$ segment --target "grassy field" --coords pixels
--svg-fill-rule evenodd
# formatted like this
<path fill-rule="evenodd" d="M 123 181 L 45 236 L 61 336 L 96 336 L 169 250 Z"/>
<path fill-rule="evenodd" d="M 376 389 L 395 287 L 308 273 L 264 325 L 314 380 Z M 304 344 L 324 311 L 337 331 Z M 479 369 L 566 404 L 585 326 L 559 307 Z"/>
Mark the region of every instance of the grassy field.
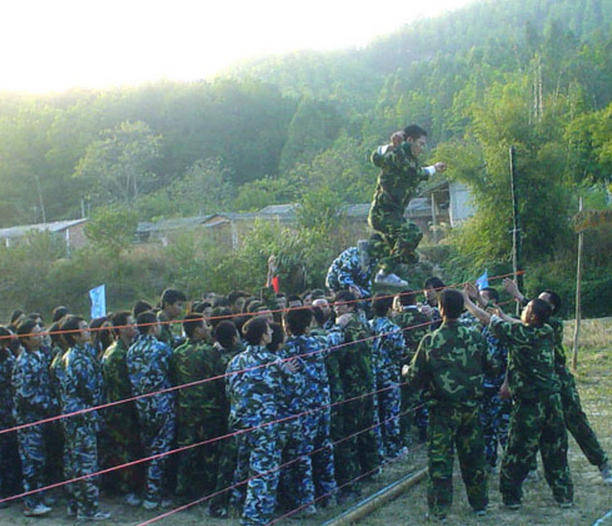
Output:
<path fill-rule="evenodd" d="M 490 503 L 488 516 L 478 519 L 473 516 L 467 502 L 462 482 L 455 464 L 454 503 L 446 524 L 454 526 L 473 525 L 519 526 L 562 525 L 567 526 L 590 525 L 612 507 L 612 488 L 603 486 L 598 469 L 589 464 L 570 436 L 570 462 L 575 489 L 575 508 L 562 511 L 556 504 L 545 481 L 526 482 L 524 486 L 524 505 L 519 512 L 507 511 L 501 507 L 497 476 L 490 478 Z M 605 450 L 612 454 L 612 318 L 583 321 L 577 380 L 583 405 Z M 424 480 L 393 501 L 362 520 L 360 524 L 375 526 L 394 526 L 402 524 L 428 524 L 425 520 L 426 504 Z M 409 472 L 424 465 L 426 458 L 422 447 L 408 458 L 386 466 L 378 480 L 364 484 L 363 491 L 365 497 Z M 58 505 L 49 517 L 42 519 L 29 519 L 22 516 L 20 504 L 13 504 L 9 509 L 0 511 L 0 525 L 73 525 L 75 520 L 66 518 L 64 506 Z M 238 526 L 238 520 L 215 520 L 205 516 L 203 507 L 195 507 L 162 520 L 157 523 L 167 526 L 191 525 Z M 104 524 L 135 525 L 153 517 L 156 513 L 133 509 L 102 498 L 102 506 L 113 513 L 113 518 Z M 284 520 L 280 524 L 318 525 L 344 511 L 347 506 L 327 510 L 311 520 Z M 572 322 L 565 327 L 567 349 L 571 349 Z M 612 518 L 605 523 L 612 526 Z"/>

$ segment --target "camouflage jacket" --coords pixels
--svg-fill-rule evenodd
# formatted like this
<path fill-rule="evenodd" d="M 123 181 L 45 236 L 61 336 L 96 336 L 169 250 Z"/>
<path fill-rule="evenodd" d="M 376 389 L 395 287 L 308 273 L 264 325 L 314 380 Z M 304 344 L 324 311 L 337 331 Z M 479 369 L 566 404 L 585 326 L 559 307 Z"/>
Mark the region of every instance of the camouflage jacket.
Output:
<path fill-rule="evenodd" d="M 563 343 L 563 322 L 561 319 L 551 316 L 548 321 L 549 324 L 553 330 L 554 359 L 555 365 L 555 370 L 562 384 L 570 381 L 573 376 L 567 367 L 566 362 L 566 352 Z"/>
<path fill-rule="evenodd" d="M 187 340 L 184 344 L 173 350 L 171 362 L 171 378 L 173 385 L 180 385 L 224 375 L 226 367 L 219 348 L 202 341 Z M 221 416 L 225 403 L 225 397 L 224 392 L 225 384 L 224 377 L 177 390 L 177 413 L 180 417 L 200 421 L 204 418 L 214 416 Z"/>
<path fill-rule="evenodd" d="M 57 412 L 58 406 L 52 392 L 48 364 L 41 351 L 29 351 L 24 349 L 16 359 L 13 369 L 12 384 L 14 390 L 13 413 L 17 424 L 30 423 L 50 416 Z"/>
<path fill-rule="evenodd" d="M 93 358 L 90 346 L 84 345 L 72 347 L 62 355 L 62 365 L 63 373 L 59 375 L 61 397 L 63 412 L 70 413 L 104 403 L 102 374 L 100 364 Z M 93 412 L 82 415 L 83 419 L 95 423 L 98 419 L 97 413 Z"/>
<path fill-rule="evenodd" d="M 61 377 L 64 373 L 64 368 L 63 357 L 66 351 L 58 346 L 55 349 L 54 356 L 49 367 L 50 376 L 52 387 L 52 391 L 58 404 L 63 407 L 61 399 Z"/>
<path fill-rule="evenodd" d="M 489 353 L 495 360 L 501 364 L 501 369 L 494 374 L 488 373 L 485 374 L 484 385 L 485 388 L 490 388 L 499 389 L 504 381 L 507 367 L 508 353 L 507 347 L 501 344 L 500 340 L 493 334 L 488 326 L 482 327 L 482 334 L 486 341 Z"/>
<path fill-rule="evenodd" d="M 417 159 L 413 156 L 409 143 L 405 142 L 395 148 L 383 146 L 374 151 L 371 157 L 372 163 L 381 169 L 369 215 L 377 214 L 381 210 L 402 217 L 409 202 L 414 197 L 417 186 L 420 182 L 426 180 L 428 176 L 427 172 L 419 166 Z"/>
<path fill-rule="evenodd" d="M 245 351 L 234 357 L 229 364 L 226 373 L 226 391 L 230 404 L 229 424 L 231 429 L 246 429 L 268 423 L 284 417 L 290 413 L 289 404 L 289 397 L 294 396 L 289 386 L 291 374 L 277 355 L 272 353 L 264 346 L 256 346 L 248 345 Z M 266 426 L 269 433 L 274 425 Z"/>
<path fill-rule="evenodd" d="M 456 321 L 447 321 L 442 324 L 440 328 L 424 337 L 409 367 L 406 381 L 426 390 L 427 396 L 432 403 L 453 406 L 476 406 L 483 395 L 483 382 L 485 371 L 499 368 L 499 366 L 488 353 L 486 343 L 480 333 L 462 326 Z"/>
<path fill-rule="evenodd" d="M 378 336 L 373 341 L 373 364 L 377 373 L 389 369 L 395 369 L 399 373 L 401 363 L 405 350 L 405 343 L 402 331 L 399 326 L 394 323 L 387 317 L 376 317 L 369 322 L 373 333 Z"/>
<path fill-rule="evenodd" d="M 369 297 L 371 294 L 372 282 L 372 277 L 377 264 L 374 258 L 370 258 L 370 262 L 368 268 L 364 271 L 361 266 L 358 247 L 350 247 L 345 250 L 333 261 L 328 270 L 326 277 L 326 287 L 335 292 L 353 287 L 357 288 L 363 297 Z"/>
<path fill-rule="evenodd" d="M 185 339 L 182 335 L 182 329 L 180 323 L 167 323 L 170 321 L 163 311 L 159 311 L 157 314 L 157 318 L 161 325 L 161 333 L 158 339 L 170 346 L 171 348 L 175 348 L 185 342 Z"/>
<path fill-rule="evenodd" d="M 414 305 L 404 307 L 402 311 L 393 316 L 393 322 L 401 328 L 405 344 L 402 360 L 403 363 L 409 363 L 412 359 L 422 338 L 429 332 L 431 324 L 431 320 Z"/>
<path fill-rule="evenodd" d="M 173 350 L 166 344 L 158 340 L 150 334 L 140 334 L 127 352 L 127 368 L 133 397 L 166 389 L 171 388 L 170 371 L 170 364 Z M 152 421 L 158 418 L 163 419 L 174 414 L 174 404 L 175 396 L 174 392 L 166 392 L 136 400 L 136 405 L 140 419 L 145 418 Z"/>
<path fill-rule="evenodd" d="M 126 399 L 132 397 L 132 391 L 127 366 L 127 358 L 128 348 L 121 339 L 117 339 L 114 343 L 109 346 L 103 354 L 101 362 L 106 398 L 108 402 L 113 402 Z M 135 418 L 136 412 L 136 407 L 133 401 L 117 405 L 110 408 L 106 409 L 104 415 L 106 420 L 119 423 L 123 422 L 127 422 Z"/>
<path fill-rule="evenodd" d="M 15 362 L 15 358 L 9 348 L 0 348 L 0 429 L 13 426 L 13 388 L 11 384 L 11 379 Z"/>
<path fill-rule="evenodd" d="M 531 399 L 543 394 L 557 393 L 560 389 L 559 379 L 554 369 L 553 329 L 548 325 L 540 327 L 527 326 L 520 323 L 507 323 L 497 316 L 492 316 L 489 326 L 493 334 L 499 338 L 500 342 L 508 347 L 508 375 L 509 387 L 513 397 L 521 399 Z"/>

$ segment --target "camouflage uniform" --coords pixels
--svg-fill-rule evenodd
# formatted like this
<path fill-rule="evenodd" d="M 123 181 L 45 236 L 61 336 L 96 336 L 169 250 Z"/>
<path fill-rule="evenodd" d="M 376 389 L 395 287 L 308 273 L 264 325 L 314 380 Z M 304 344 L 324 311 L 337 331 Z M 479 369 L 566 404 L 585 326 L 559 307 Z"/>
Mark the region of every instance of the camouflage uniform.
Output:
<path fill-rule="evenodd" d="M 326 341 L 319 337 L 302 335 L 289 338 L 278 354 L 283 359 L 300 356 L 302 367 L 295 375 L 302 375 L 304 382 L 304 392 L 300 412 L 310 412 L 300 418 L 302 427 L 299 436 L 304 437 L 304 447 L 302 452 L 311 462 L 314 481 L 314 487 L 309 487 L 313 480 L 295 480 L 301 487 L 299 494 L 314 497 L 315 491 L 317 497 L 324 495 L 329 496 L 337 490 L 333 459 L 333 449 L 330 436 L 330 395 L 329 382 L 325 362 L 325 351 Z M 322 450 L 313 455 L 314 450 Z"/>
<path fill-rule="evenodd" d="M 247 525 L 267 524 L 273 516 L 276 505 L 276 495 L 280 473 L 281 455 L 285 439 L 284 424 L 275 422 L 288 414 L 287 389 L 289 374 L 278 357 L 263 346 L 254 346 L 248 345 L 246 350 L 232 359 L 227 368 L 226 390 L 230 403 L 229 427 L 231 431 L 252 430 L 237 435 L 237 466 L 234 476 L 234 484 L 248 479 L 241 523 Z M 239 504 L 243 501 L 244 483 L 234 490 L 232 498 L 235 503 Z"/>
<path fill-rule="evenodd" d="M 124 403 L 105 409 L 103 413 L 105 424 L 105 429 L 101 441 L 103 445 L 103 453 L 102 464 L 104 468 L 131 462 L 144 456 L 140 440 L 138 425 L 138 418 L 135 401 Z M 101 362 L 106 398 L 109 403 L 130 398 L 132 393 L 127 367 L 127 356 L 128 348 L 121 339 L 117 339 L 114 343 L 109 346 L 103 354 Z M 121 494 L 137 493 L 143 478 L 143 468 L 141 464 L 128 468 L 119 470 L 108 474 L 108 484 Z"/>
<path fill-rule="evenodd" d="M 172 352 L 170 347 L 149 334 L 141 334 L 130 347 L 127 353 L 127 368 L 133 395 L 137 396 L 169 388 L 171 384 L 169 371 Z M 138 399 L 136 403 L 142 443 L 147 457 L 168 452 L 172 448 L 175 432 L 175 396 L 172 391 Z M 167 475 L 165 471 L 167 455 L 150 461 L 147 469 L 146 480 L 146 501 L 160 502 L 163 491 L 168 487 Z"/>
<path fill-rule="evenodd" d="M 482 332 L 488 346 L 488 351 L 496 360 L 502 364 L 502 368 L 498 375 L 485 374 L 484 385 L 484 394 L 481 405 L 480 416 L 485 444 L 485 457 L 488 465 L 492 467 L 496 466 L 498 455 L 498 443 L 504 451 L 507 443 L 510 414 L 512 404 L 510 400 L 502 400 L 499 395 L 499 390 L 504 381 L 507 361 L 507 350 L 491 332 L 488 327 L 483 327 Z"/>
<path fill-rule="evenodd" d="M 12 384 L 14 391 L 14 401 L 13 414 L 17 425 L 35 422 L 55 414 L 58 408 L 57 403 L 52 393 L 48 364 L 41 351 L 29 351 L 24 348 L 15 361 L 12 377 Z M 46 458 L 44 433 L 45 424 L 22 429 L 17 432 L 20 458 L 22 467 L 23 483 L 23 491 L 31 491 L 44 486 Z M 43 493 L 39 492 L 24 497 L 25 507 L 31 509 L 42 503 Z"/>
<path fill-rule="evenodd" d="M 170 320 L 163 311 L 159 311 L 157 314 L 157 318 L 160 323 L 161 331 L 158 339 L 174 349 L 185 342 L 185 339 L 182 335 L 182 328 L 180 323 L 167 323 L 175 320 Z"/>
<path fill-rule="evenodd" d="M 17 440 L 17 435 L 14 431 L 0 435 L 0 499 L 20 492 L 20 470 Z M 9 348 L 0 348 L 0 429 L 5 429 L 15 426 L 15 421 L 13 415 L 13 389 L 11 383 L 11 378 L 15 362 L 15 358 Z"/>
<path fill-rule="evenodd" d="M 427 408 L 423 405 L 424 401 L 422 390 L 416 389 L 403 380 L 401 386 L 401 411 L 400 422 L 402 442 L 404 446 L 411 446 L 413 442 L 411 435 L 411 426 L 416 425 L 423 438 L 426 434 L 428 420 L 427 415 Z M 402 333 L 405 343 L 404 353 L 402 357 L 400 367 L 410 363 L 422 338 L 429 332 L 430 325 L 424 325 L 432 320 L 427 317 L 414 305 L 404 307 L 402 311 L 396 314 L 393 319 L 394 323 L 402 329 Z M 408 410 L 413 407 L 418 407 L 413 411 Z"/>
<path fill-rule="evenodd" d="M 369 327 L 361 322 L 355 313 L 352 319 L 343 329 L 336 325 L 330 332 L 329 340 L 334 346 L 342 341 L 349 344 L 332 350 L 326 357 L 326 363 L 330 385 L 331 400 L 333 404 L 331 416 L 331 435 L 334 446 L 335 469 L 337 484 L 347 490 L 348 483 L 360 475 L 375 470 L 380 463 L 380 457 L 376 431 L 370 428 L 375 425 L 374 400 L 375 382 L 372 364 L 372 351 L 369 341 L 350 343 L 370 337 Z M 344 401 L 361 395 L 368 395 L 348 402 Z"/>
<path fill-rule="evenodd" d="M 375 390 L 377 391 L 379 420 L 380 420 L 385 455 L 391 457 L 397 456 L 402 445 L 401 440 L 399 415 L 401 403 L 400 376 L 401 363 L 404 352 L 405 344 L 401 329 L 387 317 L 375 317 L 370 323 L 373 333 L 378 336 L 373 342 L 373 361 L 375 373 Z"/>
<path fill-rule="evenodd" d="M 181 389 L 177 393 L 177 446 L 181 447 L 200 442 L 222 435 L 226 428 L 224 421 L 224 377 Z M 201 341 L 190 340 L 173 350 L 171 365 L 171 377 L 174 385 L 181 385 L 222 375 L 225 371 L 225 365 L 219 349 Z M 176 493 L 180 495 L 200 495 L 213 489 L 216 481 L 216 456 L 218 441 L 186 450 L 179 455 Z"/>
<path fill-rule="evenodd" d="M 490 324 L 491 330 L 508 349 L 508 380 L 514 403 L 512 409 L 508 442 L 502 462 L 500 477 L 500 489 L 504 503 L 508 505 L 520 504 L 522 496 L 522 484 L 540 447 L 546 478 L 556 500 L 561 503 L 573 501 L 573 487 L 567 459 L 568 442 L 561 401 L 559 379 L 554 370 L 553 331 L 549 325 L 538 327 L 526 326 L 522 324 L 505 322 L 496 316 L 492 316 Z"/>
<path fill-rule="evenodd" d="M 71 347 L 62 357 L 63 372 L 59 376 L 63 413 L 70 413 L 101 404 L 103 399 L 101 367 L 94 357 L 89 345 Z M 97 433 L 100 428 L 100 418 L 96 411 L 65 418 L 63 422 L 68 465 L 67 471 L 70 477 L 78 477 L 98 471 L 97 452 Z M 97 513 L 99 490 L 94 478 L 87 478 L 72 484 L 71 494 L 79 514 L 90 515 Z"/>
<path fill-rule="evenodd" d="M 419 183 L 428 177 L 427 171 L 420 167 L 416 159 L 412 154 L 409 143 L 403 143 L 396 147 L 380 147 L 372 154 L 371 159 L 374 165 L 381 168 L 368 218 L 369 225 L 382 235 L 382 241 L 375 251 L 380 258 L 380 265 L 385 273 L 397 273 L 400 264 L 412 264 L 418 261 L 415 250 L 423 235 L 418 227 L 404 218 L 404 214 L 410 200 L 414 197 L 416 189 Z"/>
<path fill-rule="evenodd" d="M 345 250 L 333 261 L 328 270 L 326 277 L 326 285 L 329 290 L 336 292 L 354 287 L 359 291 L 362 297 L 371 297 L 372 279 L 376 265 L 376 259 L 370 258 L 369 265 L 367 269 L 362 268 L 360 260 L 359 247 L 350 247 Z"/>
<path fill-rule="evenodd" d="M 590 425 L 587 417 L 582 408 L 574 377 L 566 366 L 566 357 L 563 345 L 563 321 L 552 316 L 548 322 L 553 330 L 553 335 L 555 362 L 555 370 L 560 379 L 561 387 L 561 398 L 566 426 L 591 464 L 599 467 L 608 461 L 607 456 Z"/>
<path fill-rule="evenodd" d="M 484 454 L 484 446 L 478 413 L 479 400 L 482 396 L 483 371 L 499 367 L 488 354 L 484 340 L 479 332 L 470 330 L 455 321 L 445 321 L 439 329 L 423 338 L 409 368 L 406 381 L 425 388 L 429 399 L 428 456 L 429 481 L 428 486 L 428 504 L 430 512 L 439 519 L 446 516 L 452 503 L 452 488 L 453 450 L 456 445 L 462 475 L 470 505 L 475 511 L 485 509 L 488 501 Z"/>

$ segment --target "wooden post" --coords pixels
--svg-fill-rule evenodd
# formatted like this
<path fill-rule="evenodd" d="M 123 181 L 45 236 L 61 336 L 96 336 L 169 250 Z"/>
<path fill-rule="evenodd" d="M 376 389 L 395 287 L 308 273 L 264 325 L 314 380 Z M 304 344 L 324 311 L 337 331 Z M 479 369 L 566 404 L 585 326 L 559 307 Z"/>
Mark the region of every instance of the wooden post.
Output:
<path fill-rule="evenodd" d="M 518 271 L 520 267 L 520 229 L 518 205 L 518 199 L 516 183 L 515 164 L 514 154 L 515 150 L 512 145 L 509 150 L 510 164 L 510 174 L 511 190 L 513 209 L 513 227 L 512 231 L 513 247 L 512 251 L 513 261 L 513 270 L 514 280 L 520 290 L 523 290 L 522 275 L 518 275 Z M 516 314 L 520 316 L 521 307 L 520 303 L 516 302 Z"/>
<path fill-rule="evenodd" d="M 432 239 L 435 244 L 438 240 L 437 237 L 437 214 L 435 197 L 435 193 L 436 192 L 432 191 L 431 196 L 431 202 L 432 224 Z"/>
<path fill-rule="evenodd" d="M 575 318 L 575 324 L 573 340 L 573 347 L 572 368 L 575 372 L 577 368 L 578 360 L 578 347 L 581 317 L 581 286 L 582 264 L 583 242 L 583 231 L 581 230 L 578 235 L 577 269 L 576 279 Z M 579 197 L 579 212 L 582 212 L 583 208 L 583 198 Z"/>

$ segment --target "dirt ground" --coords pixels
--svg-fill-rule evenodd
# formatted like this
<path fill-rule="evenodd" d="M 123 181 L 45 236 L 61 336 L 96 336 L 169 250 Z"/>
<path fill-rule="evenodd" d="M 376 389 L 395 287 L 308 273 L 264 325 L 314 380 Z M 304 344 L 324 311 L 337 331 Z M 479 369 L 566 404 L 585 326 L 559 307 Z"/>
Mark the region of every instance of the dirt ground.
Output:
<path fill-rule="evenodd" d="M 502 508 L 498 488 L 498 474 L 491 476 L 489 484 L 490 503 L 488 516 L 477 519 L 470 510 L 456 464 L 455 470 L 453 507 L 446 523 L 450 526 L 478 525 L 513 526 L 569 526 L 590 525 L 612 508 L 612 487 L 603 486 L 598 469 L 589 464 L 572 438 L 570 438 L 570 463 L 575 489 L 575 508 L 562 511 L 556 504 L 544 479 L 525 483 L 523 506 L 520 511 L 512 512 Z M 612 455 L 612 317 L 601 320 L 589 320 L 583 323 L 577 380 L 584 408 L 605 450 Z M 426 507 L 425 480 L 358 523 L 370 526 L 387 526 L 428 524 L 425 519 Z M 426 458 L 422 446 L 407 458 L 386 466 L 381 476 L 375 481 L 363 483 L 363 497 L 375 492 L 409 472 L 424 466 Z M 47 518 L 35 519 L 22 517 L 20 504 L 14 504 L 6 510 L 0 510 L 0 525 L 24 526 L 29 525 L 72 525 L 75 520 L 66 518 L 64 506 L 60 503 Z M 238 526 L 238 519 L 218 520 L 209 518 L 204 512 L 204 506 L 197 506 L 161 520 L 155 524 L 167 526 L 185 525 Z M 159 514 L 121 505 L 117 501 L 102 498 L 101 506 L 113 513 L 112 519 L 101 524 L 137 525 Z M 330 509 L 309 520 L 286 519 L 277 524 L 319 525 L 336 516 L 350 505 Z M 572 322 L 565 327 L 566 348 L 571 350 Z M 603 524 L 612 526 L 612 517 Z"/>

